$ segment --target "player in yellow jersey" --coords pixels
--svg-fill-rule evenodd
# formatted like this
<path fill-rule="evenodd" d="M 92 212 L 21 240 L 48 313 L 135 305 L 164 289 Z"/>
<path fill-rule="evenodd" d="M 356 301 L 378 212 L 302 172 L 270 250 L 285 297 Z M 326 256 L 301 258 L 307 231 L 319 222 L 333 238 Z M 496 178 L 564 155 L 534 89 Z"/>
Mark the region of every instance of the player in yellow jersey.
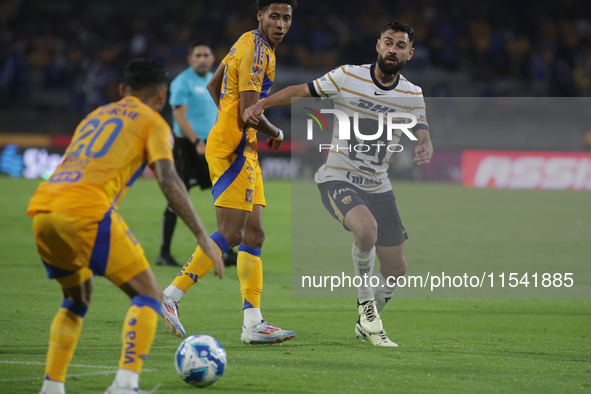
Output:
<path fill-rule="evenodd" d="M 223 277 L 223 264 L 190 201 L 186 188 L 176 173 L 172 156 L 172 136 L 170 128 L 159 113 L 165 103 L 167 87 L 166 71 L 158 61 L 147 59 L 136 59 L 126 67 L 124 83 L 119 87 L 123 100 L 100 107 L 88 115 L 77 128 L 63 161 L 50 178 L 39 186 L 28 206 L 27 214 L 33 217 L 33 228 L 38 250 L 50 279 L 57 279 L 63 290 L 64 300 L 51 326 L 44 383 L 40 394 L 64 394 L 66 372 L 75 350 L 85 314 L 91 301 L 93 290 L 92 274 L 105 276 L 131 298 L 131 304 L 125 318 L 122 335 L 123 345 L 119 366 L 114 382 L 107 390 L 108 394 L 138 393 L 139 374 L 154 337 L 163 296 L 147 261 L 142 248 L 116 210 L 120 201 L 148 164 L 154 170 L 159 184 L 170 205 L 187 224 L 214 265 L 216 273 Z"/>
<path fill-rule="evenodd" d="M 296 336 L 295 332 L 281 329 L 263 320 L 260 308 L 260 301 L 262 286 L 262 273 L 261 250 L 264 240 L 262 224 L 263 209 L 266 205 L 257 153 L 257 131 L 271 137 L 266 144 L 276 150 L 283 139 L 283 132 L 262 117 L 257 125 L 245 123 L 241 115 L 245 109 L 268 96 L 275 76 L 275 48 L 291 27 L 293 9 L 298 5 L 296 0 L 257 0 L 259 29 L 244 33 L 233 46 L 216 71 L 207 86 L 219 109 L 216 123 L 208 136 L 206 155 L 213 185 L 212 190 L 219 228 L 211 237 L 219 248 L 220 255 L 238 244 L 237 270 L 240 282 L 244 317 L 241 339 L 244 343 L 279 343 Z M 178 304 L 184 293 L 210 271 L 213 266 L 211 260 L 198 247 L 189 261 L 164 293 L 163 315 L 178 336 L 185 336 L 185 331 L 178 318 Z"/>

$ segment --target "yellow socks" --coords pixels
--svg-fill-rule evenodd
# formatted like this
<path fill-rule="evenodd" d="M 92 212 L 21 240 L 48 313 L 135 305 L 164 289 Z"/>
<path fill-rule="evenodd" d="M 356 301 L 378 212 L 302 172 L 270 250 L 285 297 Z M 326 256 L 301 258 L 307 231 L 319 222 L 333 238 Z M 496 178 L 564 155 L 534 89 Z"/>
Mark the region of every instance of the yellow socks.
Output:
<path fill-rule="evenodd" d="M 61 306 L 52 323 L 50 333 L 50 340 L 46 363 L 45 378 L 47 380 L 64 382 L 66 377 L 67 368 L 73 356 L 82 327 L 84 317 L 87 311 L 87 307 L 76 304 L 70 300 L 64 299 Z"/>
<path fill-rule="evenodd" d="M 140 374 L 143 363 L 151 347 L 155 335 L 160 307 L 160 303 L 154 298 L 147 296 L 135 296 L 132 300 L 124 321 L 122 336 L 123 344 L 119 366 L 119 368 L 133 371 Z"/>
<path fill-rule="evenodd" d="M 147 296 L 136 296 L 132 300 L 125 319 L 122 333 L 123 345 L 119 367 L 116 379 L 120 387 L 136 388 L 143 363 L 151 347 L 155 335 L 160 307 L 160 303 L 154 298 Z M 87 308 L 65 299 L 52 323 L 50 334 L 50 341 L 46 364 L 45 377 L 42 391 L 63 393 L 67 369 L 74 353 L 81 330 L 83 321 Z"/>
<path fill-rule="evenodd" d="M 194 284 L 203 278 L 213 267 L 213 262 L 203 251 L 199 245 L 187 263 L 182 269 L 176 278 L 173 280 L 172 285 L 175 286 L 185 292 Z M 217 232 L 211 234 L 210 238 L 216 246 L 220 255 L 228 251 L 230 248 L 227 242 L 223 236 Z"/>
<path fill-rule="evenodd" d="M 237 269 L 240 282 L 243 305 L 243 309 L 254 308 L 260 308 L 260 301 L 263 281 L 262 262 L 260 257 L 262 249 L 251 247 L 240 243 L 237 259 Z"/>

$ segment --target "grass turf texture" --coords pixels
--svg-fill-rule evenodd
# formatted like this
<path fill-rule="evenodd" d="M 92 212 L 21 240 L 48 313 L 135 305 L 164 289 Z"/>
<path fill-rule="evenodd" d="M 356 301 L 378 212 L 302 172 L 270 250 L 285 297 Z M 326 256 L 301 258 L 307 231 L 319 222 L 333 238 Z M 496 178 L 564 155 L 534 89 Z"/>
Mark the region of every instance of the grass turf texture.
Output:
<path fill-rule="evenodd" d="M 244 346 L 239 339 L 242 319 L 238 279 L 234 268 L 227 269 L 227 277 L 222 281 L 210 275 L 188 292 L 181 304 L 181 318 L 189 334 L 205 333 L 215 337 L 225 346 L 228 356 L 228 368 L 220 381 L 206 390 L 225 393 L 412 392 L 454 393 L 458 391 L 492 393 L 503 392 L 570 393 L 591 392 L 591 302 L 587 299 L 404 299 L 403 291 L 398 291 L 396 297 L 383 314 L 384 323 L 390 337 L 401 345 L 397 348 L 377 348 L 355 339 L 353 331 L 356 315 L 354 299 L 295 299 L 290 297 L 290 183 L 266 181 L 265 189 L 269 206 L 265 211 L 264 222 L 267 236 L 263 254 L 265 281 L 262 301 L 264 316 L 273 323 L 299 333 L 294 340 L 280 346 Z M 50 323 L 61 302 L 61 293 L 56 282 L 47 280 L 34 245 L 29 218 L 24 214 L 26 205 L 38 182 L 2 178 L 0 182 L 0 268 L 0 393 L 37 393 L 41 385 Z M 87 315 L 66 386 L 69 393 L 102 393 L 112 380 L 120 353 L 121 325 L 130 301 L 104 278 L 96 278 L 94 300 Z M 472 228 L 475 238 L 495 236 L 514 224 L 475 215 L 449 217 L 446 210 L 440 210 L 437 217 L 420 216 L 422 205 L 444 193 L 456 195 L 457 205 L 475 191 L 441 185 L 401 183 L 395 189 L 407 228 L 412 226 L 411 241 L 422 226 L 457 222 L 461 228 Z M 149 260 L 154 261 L 158 251 L 161 215 L 166 204 L 154 181 L 139 180 L 122 203 L 120 211 L 145 250 Z M 160 320 L 156 338 L 140 381 L 141 388 L 147 389 L 161 382 L 159 393 L 183 393 L 197 390 L 177 378 L 173 363 L 173 356 L 180 340 L 171 335 Z M 482 195 L 494 200 L 500 198 L 508 207 L 522 204 L 529 193 L 568 223 L 588 214 L 589 194 L 584 192 L 533 192 L 483 191 Z M 414 259 L 438 258 L 443 266 L 458 251 L 470 256 L 487 254 L 480 243 L 458 242 L 457 225 L 452 230 L 436 232 L 438 239 L 430 248 L 409 242 L 406 255 L 411 266 Z M 581 236 L 556 222 L 558 239 L 533 245 L 541 254 L 574 256 L 589 245 L 577 243 Z M 173 243 L 173 253 L 181 261 L 188 259 L 194 247 L 194 239 L 183 224 L 179 224 Z M 193 190 L 191 196 L 209 231 L 216 229 L 210 193 Z M 177 273 L 177 268 L 153 266 L 161 286 L 167 286 Z M 449 206 L 449 216 L 462 210 L 460 206 Z M 583 218 L 582 230 L 589 234 L 589 221 Z M 449 245 L 443 251 L 435 250 L 437 245 Z"/>

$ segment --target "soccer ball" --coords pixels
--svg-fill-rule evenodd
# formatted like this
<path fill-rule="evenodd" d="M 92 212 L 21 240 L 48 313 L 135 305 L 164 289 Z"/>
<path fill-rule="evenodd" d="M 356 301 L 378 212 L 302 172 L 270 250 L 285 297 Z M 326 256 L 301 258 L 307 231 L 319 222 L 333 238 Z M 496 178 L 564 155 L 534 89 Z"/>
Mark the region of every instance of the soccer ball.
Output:
<path fill-rule="evenodd" d="M 221 344 L 213 337 L 206 335 L 195 335 L 187 338 L 181 343 L 177 350 L 175 360 L 175 368 L 180 377 L 186 382 L 197 387 L 206 387 L 216 382 L 224 373 L 226 366 L 227 358 L 225 350 Z"/>

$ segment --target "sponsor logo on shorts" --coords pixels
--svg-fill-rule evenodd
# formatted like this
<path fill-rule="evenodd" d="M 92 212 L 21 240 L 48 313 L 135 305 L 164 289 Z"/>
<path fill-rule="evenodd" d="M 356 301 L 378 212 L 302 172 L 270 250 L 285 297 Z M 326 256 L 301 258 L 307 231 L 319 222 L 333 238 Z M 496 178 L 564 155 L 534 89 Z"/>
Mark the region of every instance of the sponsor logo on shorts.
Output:
<path fill-rule="evenodd" d="M 249 173 L 248 178 L 247 178 L 250 184 L 253 185 L 255 184 L 256 178 L 255 174 L 253 173 Z"/>
<path fill-rule="evenodd" d="M 249 203 L 253 203 L 253 199 L 254 191 L 253 189 L 246 189 L 245 202 Z"/>
<path fill-rule="evenodd" d="M 352 197 L 350 195 L 345 197 L 341 200 L 343 204 L 347 205 L 351 203 L 352 199 Z"/>
<path fill-rule="evenodd" d="M 356 194 L 358 193 L 354 190 L 348 187 L 344 187 L 346 188 L 342 188 L 336 189 L 334 190 L 332 198 L 336 200 L 337 196 L 341 194 L 346 192 L 350 192 Z"/>
<path fill-rule="evenodd" d="M 137 245 L 138 243 L 137 239 L 135 237 L 131 231 L 131 230 L 128 229 L 125 233 L 130 240 L 131 240 L 134 245 Z"/>

